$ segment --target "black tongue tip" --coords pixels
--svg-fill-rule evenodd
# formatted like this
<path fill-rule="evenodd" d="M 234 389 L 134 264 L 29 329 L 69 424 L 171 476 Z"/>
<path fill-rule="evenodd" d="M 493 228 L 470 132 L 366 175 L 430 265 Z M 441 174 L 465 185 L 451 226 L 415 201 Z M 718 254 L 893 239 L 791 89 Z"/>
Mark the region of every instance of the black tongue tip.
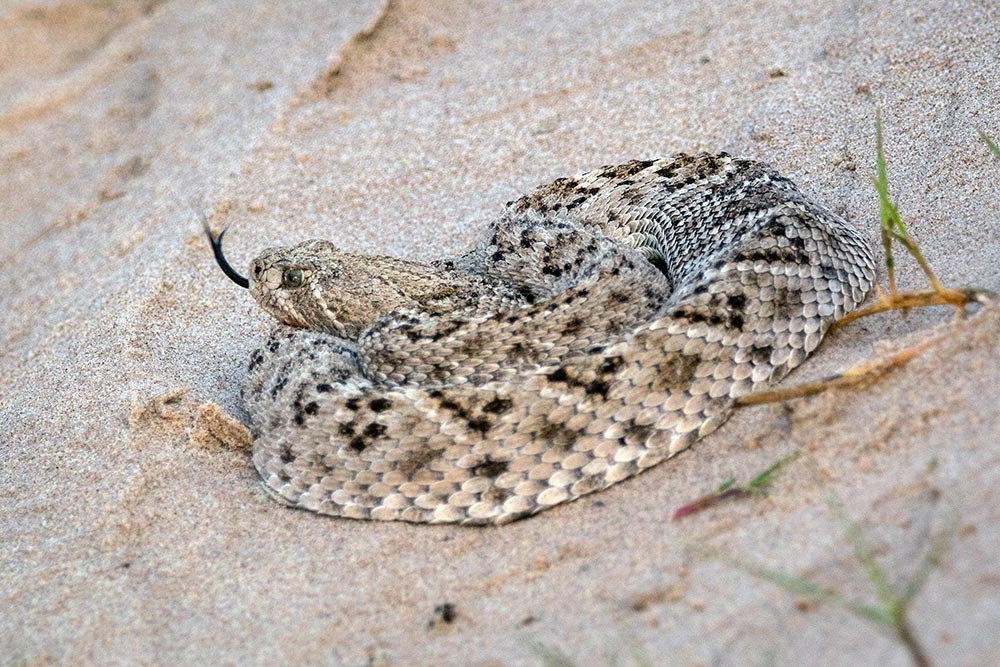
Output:
<path fill-rule="evenodd" d="M 229 264 L 224 255 L 222 248 L 222 243 L 226 228 L 216 237 L 214 237 L 208 225 L 207 220 L 203 220 L 203 225 L 207 236 L 209 240 L 217 263 L 228 278 L 241 287 L 246 289 L 250 287 L 248 279 L 242 276 Z"/>

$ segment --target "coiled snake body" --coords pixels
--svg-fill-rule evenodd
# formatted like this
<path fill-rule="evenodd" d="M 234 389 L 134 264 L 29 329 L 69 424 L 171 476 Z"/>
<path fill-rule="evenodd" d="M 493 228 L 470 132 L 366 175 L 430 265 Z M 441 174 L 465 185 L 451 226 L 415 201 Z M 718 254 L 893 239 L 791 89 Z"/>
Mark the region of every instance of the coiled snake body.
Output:
<path fill-rule="evenodd" d="M 761 163 L 721 155 L 700 154 L 626 163 L 555 181 L 509 204 L 472 250 L 428 264 L 345 253 L 324 240 L 264 251 L 251 265 L 248 287 L 260 305 L 282 322 L 252 359 L 243 393 L 254 437 L 253 462 L 271 493 L 284 503 L 324 514 L 361 519 L 474 524 L 505 523 L 613 485 L 672 456 L 720 425 L 731 413 L 735 399 L 779 380 L 816 348 L 829 324 L 862 302 L 874 279 L 874 260 L 867 242 L 836 214 L 808 199 L 789 181 Z"/>

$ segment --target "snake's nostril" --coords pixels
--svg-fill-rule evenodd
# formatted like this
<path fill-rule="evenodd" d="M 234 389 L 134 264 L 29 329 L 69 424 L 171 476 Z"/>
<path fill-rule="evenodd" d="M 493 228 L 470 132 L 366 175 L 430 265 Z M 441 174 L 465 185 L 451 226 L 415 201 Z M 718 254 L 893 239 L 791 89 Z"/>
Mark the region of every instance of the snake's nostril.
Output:
<path fill-rule="evenodd" d="M 263 268 L 260 262 L 256 260 L 252 261 L 251 271 L 254 279 L 259 279 L 262 273 Z"/>

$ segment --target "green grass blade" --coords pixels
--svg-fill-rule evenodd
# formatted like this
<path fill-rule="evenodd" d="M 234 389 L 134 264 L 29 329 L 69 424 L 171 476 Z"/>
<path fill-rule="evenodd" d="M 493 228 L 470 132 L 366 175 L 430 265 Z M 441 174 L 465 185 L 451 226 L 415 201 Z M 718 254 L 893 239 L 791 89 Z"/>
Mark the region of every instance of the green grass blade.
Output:
<path fill-rule="evenodd" d="M 881 109 L 877 107 L 876 112 L 876 174 L 874 179 L 876 186 L 881 193 L 884 188 L 887 192 L 887 171 L 883 147 L 883 129 L 881 117 Z"/>
<path fill-rule="evenodd" d="M 994 156 L 1000 161 L 1000 148 L 994 140 L 981 129 L 977 127 L 977 131 L 980 137 L 987 145 Z"/>
<path fill-rule="evenodd" d="M 843 530 L 845 539 L 852 547 L 856 558 L 875 587 L 879 599 L 885 610 L 896 608 L 900 598 L 889 583 L 884 571 L 878 563 L 862 532 L 860 525 L 848 518 L 839 498 L 830 498 L 829 503 Z"/>
<path fill-rule="evenodd" d="M 730 478 L 722 483 L 715 489 L 714 494 L 720 494 L 732 488 L 736 485 L 736 478 Z"/>
<path fill-rule="evenodd" d="M 953 542 L 958 531 L 959 523 L 957 516 L 951 516 L 942 530 L 930 538 L 928 547 L 921 560 L 907 584 L 901 596 L 901 603 L 905 606 L 909 604 L 923 588 L 932 570 L 941 563 L 944 553 Z"/>
<path fill-rule="evenodd" d="M 880 213 L 883 229 L 890 232 L 897 231 L 904 235 L 908 234 L 896 207 L 889 197 L 887 171 L 883 143 L 883 131 L 881 117 L 881 109 L 876 110 L 876 149 L 877 153 L 876 174 L 873 180 L 879 193 L 880 205 Z"/>
<path fill-rule="evenodd" d="M 870 178 L 878 191 L 883 245 L 889 278 L 889 293 L 895 298 L 896 290 L 894 268 L 894 259 L 892 251 L 892 239 L 899 241 L 918 263 L 934 289 L 940 291 L 943 287 L 925 259 L 915 241 L 911 238 L 895 204 L 890 198 L 887 171 L 884 153 L 881 111 L 876 111 L 876 174 Z"/>
<path fill-rule="evenodd" d="M 539 658 L 543 667 L 575 667 L 573 660 L 556 647 L 537 641 L 532 641 L 530 644 L 532 650 Z"/>
<path fill-rule="evenodd" d="M 818 602 L 832 603 L 860 617 L 884 627 L 892 628 L 893 620 L 887 610 L 847 598 L 835 591 L 820 586 L 810 580 L 768 567 L 762 564 L 734 559 L 715 549 L 701 546 L 698 552 L 733 568 L 744 572 L 754 577 L 775 585 L 794 595 Z"/>
<path fill-rule="evenodd" d="M 764 492 L 771 483 L 774 477 L 781 467 L 798 455 L 799 450 L 796 450 L 790 454 L 781 458 L 750 480 L 747 484 L 747 490 L 754 492 Z"/>
<path fill-rule="evenodd" d="M 933 569 L 939 561 L 940 554 L 943 549 L 939 548 L 935 544 L 925 554 L 909 582 L 908 582 L 900 599 L 900 603 L 904 609 L 916 596 L 921 591 Z"/>

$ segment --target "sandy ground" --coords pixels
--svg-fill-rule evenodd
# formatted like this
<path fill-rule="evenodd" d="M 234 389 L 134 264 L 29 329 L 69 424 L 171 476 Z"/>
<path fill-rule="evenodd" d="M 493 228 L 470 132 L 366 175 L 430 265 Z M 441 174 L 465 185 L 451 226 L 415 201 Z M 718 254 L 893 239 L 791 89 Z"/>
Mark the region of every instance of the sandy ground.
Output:
<path fill-rule="evenodd" d="M 687 547 L 711 544 L 734 558 L 758 560 L 867 600 L 875 598 L 828 503 L 834 495 L 860 521 L 895 584 L 905 582 L 930 535 L 951 530 L 947 550 L 911 609 L 913 629 L 937 665 L 1000 665 L 1000 356 L 1000 314 L 989 308 L 955 329 L 946 342 L 874 384 L 779 407 L 746 409 L 692 450 L 612 489 L 500 529 L 470 529 L 340 521 L 284 509 L 264 494 L 245 453 L 207 438 L 195 422 L 208 401 L 241 418 L 238 389 L 249 354 L 271 323 L 217 270 L 198 227 L 197 211 L 230 228 L 226 252 L 241 265 L 267 245 L 325 236 L 350 249 L 427 260 L 469 244 L 503 202 L 542 182 L 604 164 L 680 151 L 723 150 L 768 161 L 876 236 L 877 203 L 867 176 L 874 164 L 874 107 L 883 105 L 893 189 L 928 258 L 947 283 L 1000 289 L 1000 167 L 976 136 L 975 126 L 1000 136 L 1000 9 L 988 0 L 912 3 L 901 0 L 686 2 L 292 2 L 183 0 L 138 2 L 9 0 L 0 7 L 0 517 L 0 665 L 540 665 L 547 651 L 560 650 L 580 667 L 619 664 L 690 665 L 908 665 L 907 655 L 890 637 L 831 604 L 812 605 Z M 846 367 L 950 320 L 938 309 L 869 319 L 833 335 L 789 384 Z M 746 478 L 798 447 L 804 452 L 777 480 L 770 495 L 722 505 L 683 521 L 669 522 L 670 512 L 730 477 Z M 919 288 L 921 274 L 903 259 L 899 281 Z M 435 607 L 453 604 L 455 619 L 443 623 Z"/>

